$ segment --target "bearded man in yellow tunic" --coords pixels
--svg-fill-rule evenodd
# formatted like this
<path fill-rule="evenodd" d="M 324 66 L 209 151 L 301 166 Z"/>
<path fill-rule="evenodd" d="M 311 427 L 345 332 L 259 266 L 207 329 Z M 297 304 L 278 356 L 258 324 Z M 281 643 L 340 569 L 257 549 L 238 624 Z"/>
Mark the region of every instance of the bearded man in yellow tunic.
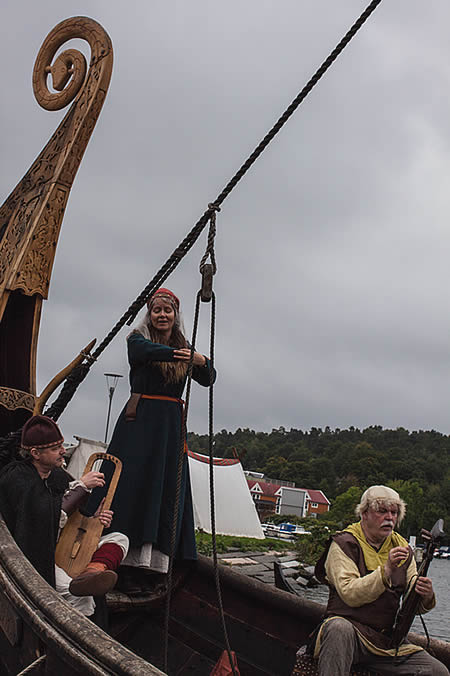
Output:
<path fill-rule="evenodd" d="M 405 539 L 393 529 L 404 519 L 406 505 L 395 490 L 385 486 L 373 486 L 364 492 L 355 512 L 361 519 L 331 537 L 324 553 L 316 566 L 315 572 L 318 579 L 329 586 L 330 593 L 324 621 L 319 628 L 314 648 L 314 656 L 318 658 L 320 676 L 348 676 L 353 665 L 362 666 L 382 674 L 448 676 L 447 668 L 418 646 L 404 642 L 397 648 L 391 648 L 389 634 L 393 626 L 402 595 L 417 578 L 416 591 L 421 596 L 420 613 L 430 611 L 436 604 L 432 583 L 428 577 L 417 577 L 417 570 L 412 551 Z"/>

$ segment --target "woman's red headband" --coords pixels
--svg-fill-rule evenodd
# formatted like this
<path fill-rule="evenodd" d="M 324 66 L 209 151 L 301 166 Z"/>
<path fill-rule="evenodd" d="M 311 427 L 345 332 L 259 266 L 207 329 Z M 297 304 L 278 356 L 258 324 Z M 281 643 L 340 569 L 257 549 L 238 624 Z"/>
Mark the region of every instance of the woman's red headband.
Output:
<path fill-rule="evenodd" d="M 177 296 L 173 292 L 168 289 L 160 287 L 155 292 L 150 298 L 147 303 L 148 310 L 150 309 L 153 302 L 160 296 L 164 296 L 168 297 L 173 301 L 175 305 L 177 310 L 179 309 L 180 302 Z"/>

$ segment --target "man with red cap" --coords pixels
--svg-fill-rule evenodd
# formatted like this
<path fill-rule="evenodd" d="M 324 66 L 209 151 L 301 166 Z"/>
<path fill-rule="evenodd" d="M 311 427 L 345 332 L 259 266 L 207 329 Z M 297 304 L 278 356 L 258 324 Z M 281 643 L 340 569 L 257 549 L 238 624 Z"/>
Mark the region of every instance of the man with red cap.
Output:
<path fill-rule="evenodd" d="M 65 524 L 71 513 L 84 504 L 93 488 L 105 485 L 104 475 L 100 472 L 91 471 L 77 481 L 72 481 L 70 476 L 63 468 L 65 450 L 63 444 L 64 439 L 56 423 L 46 416 L 36 415 L 27 421 L 22 429 L 21 448 L 22 459 L 9 463 L 0 474 L 0 511 L 12 535 L 23 552 L 43 578 L 59 592 L 68 601 L 84 614 L 89 616 L 94 612 L 95 606 L 92 596 L 100 596 L 113 588 L 117 580 L 116 570 L 128 549 L 128 539 L 120 533 L 112 533 L 100 539 L 99 546 L 86 570 L 73 580 L 61 569 L 55 566 L 55 548 L 60 530 Z M 110 527 L 113 514 L 111 510 L 99 510 L 93 518 L 98 518 L 105 527 Z"/>

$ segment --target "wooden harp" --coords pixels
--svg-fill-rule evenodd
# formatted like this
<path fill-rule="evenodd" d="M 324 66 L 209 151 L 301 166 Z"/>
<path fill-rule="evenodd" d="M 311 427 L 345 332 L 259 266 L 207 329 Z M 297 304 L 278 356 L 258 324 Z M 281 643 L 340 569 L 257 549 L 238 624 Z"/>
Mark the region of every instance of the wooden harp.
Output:
<path fill-rule="evenodd" d="M 79 510 L 75 510 L 69 518 L 61 533 L 55 552 L 55 563 L 73 578 L 80 574 L 87 566 L 96 550 L 104 528 L 99 519 L 82 515 Z M 109 461 L 115 464 L 114 472 L 110 481 L 102 510 L 110 508 L 120 475 L 123 463 L 116 457 L 107 453 L 97 452 L 90 456 L 86 465 L 83 475 L 89 472 L 97 460 Z"/>

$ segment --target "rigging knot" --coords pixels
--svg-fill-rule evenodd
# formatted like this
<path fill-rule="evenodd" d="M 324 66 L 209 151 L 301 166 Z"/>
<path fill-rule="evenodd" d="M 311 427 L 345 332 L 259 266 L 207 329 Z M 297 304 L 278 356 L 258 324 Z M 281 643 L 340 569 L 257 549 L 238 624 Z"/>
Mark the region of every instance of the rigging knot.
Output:
<path fill-rule="evenodd" d="M 221 211 L 221 207 L 216 203 L 214 202 L 210 202 L 212 203 L 208 203 L 208 211 L 220 212 Z"/>
<path fill-rule="evenodd" d="M 96 362 L 96 358 L 91 354 L 87 352 L 83 351 L 81 351 L 81 354 L 86 362 L 91 366 Z"/>
<path fill-rule="evenodd" d="M 177 259 L 180 261 L 184 256 L 186 252 L 183 248 L 184 247 L 180 246 L 176 248 L 172 254 L 172 257 Z"/>
<path fill-rule="evenodd" d="M 201 260 L 199 267 L 200 272 L 202 275 L 209 256 L 213 275 L 217 272 L 217 267 L 215 258 L 214 243 L 216 232 L 216 212 L 221 211 L 220 206 L 215 203 L 208 203 L 208 210 L 211 212 L 209 216 L 209 227 L 207 245 L 205 253 Z"/>

